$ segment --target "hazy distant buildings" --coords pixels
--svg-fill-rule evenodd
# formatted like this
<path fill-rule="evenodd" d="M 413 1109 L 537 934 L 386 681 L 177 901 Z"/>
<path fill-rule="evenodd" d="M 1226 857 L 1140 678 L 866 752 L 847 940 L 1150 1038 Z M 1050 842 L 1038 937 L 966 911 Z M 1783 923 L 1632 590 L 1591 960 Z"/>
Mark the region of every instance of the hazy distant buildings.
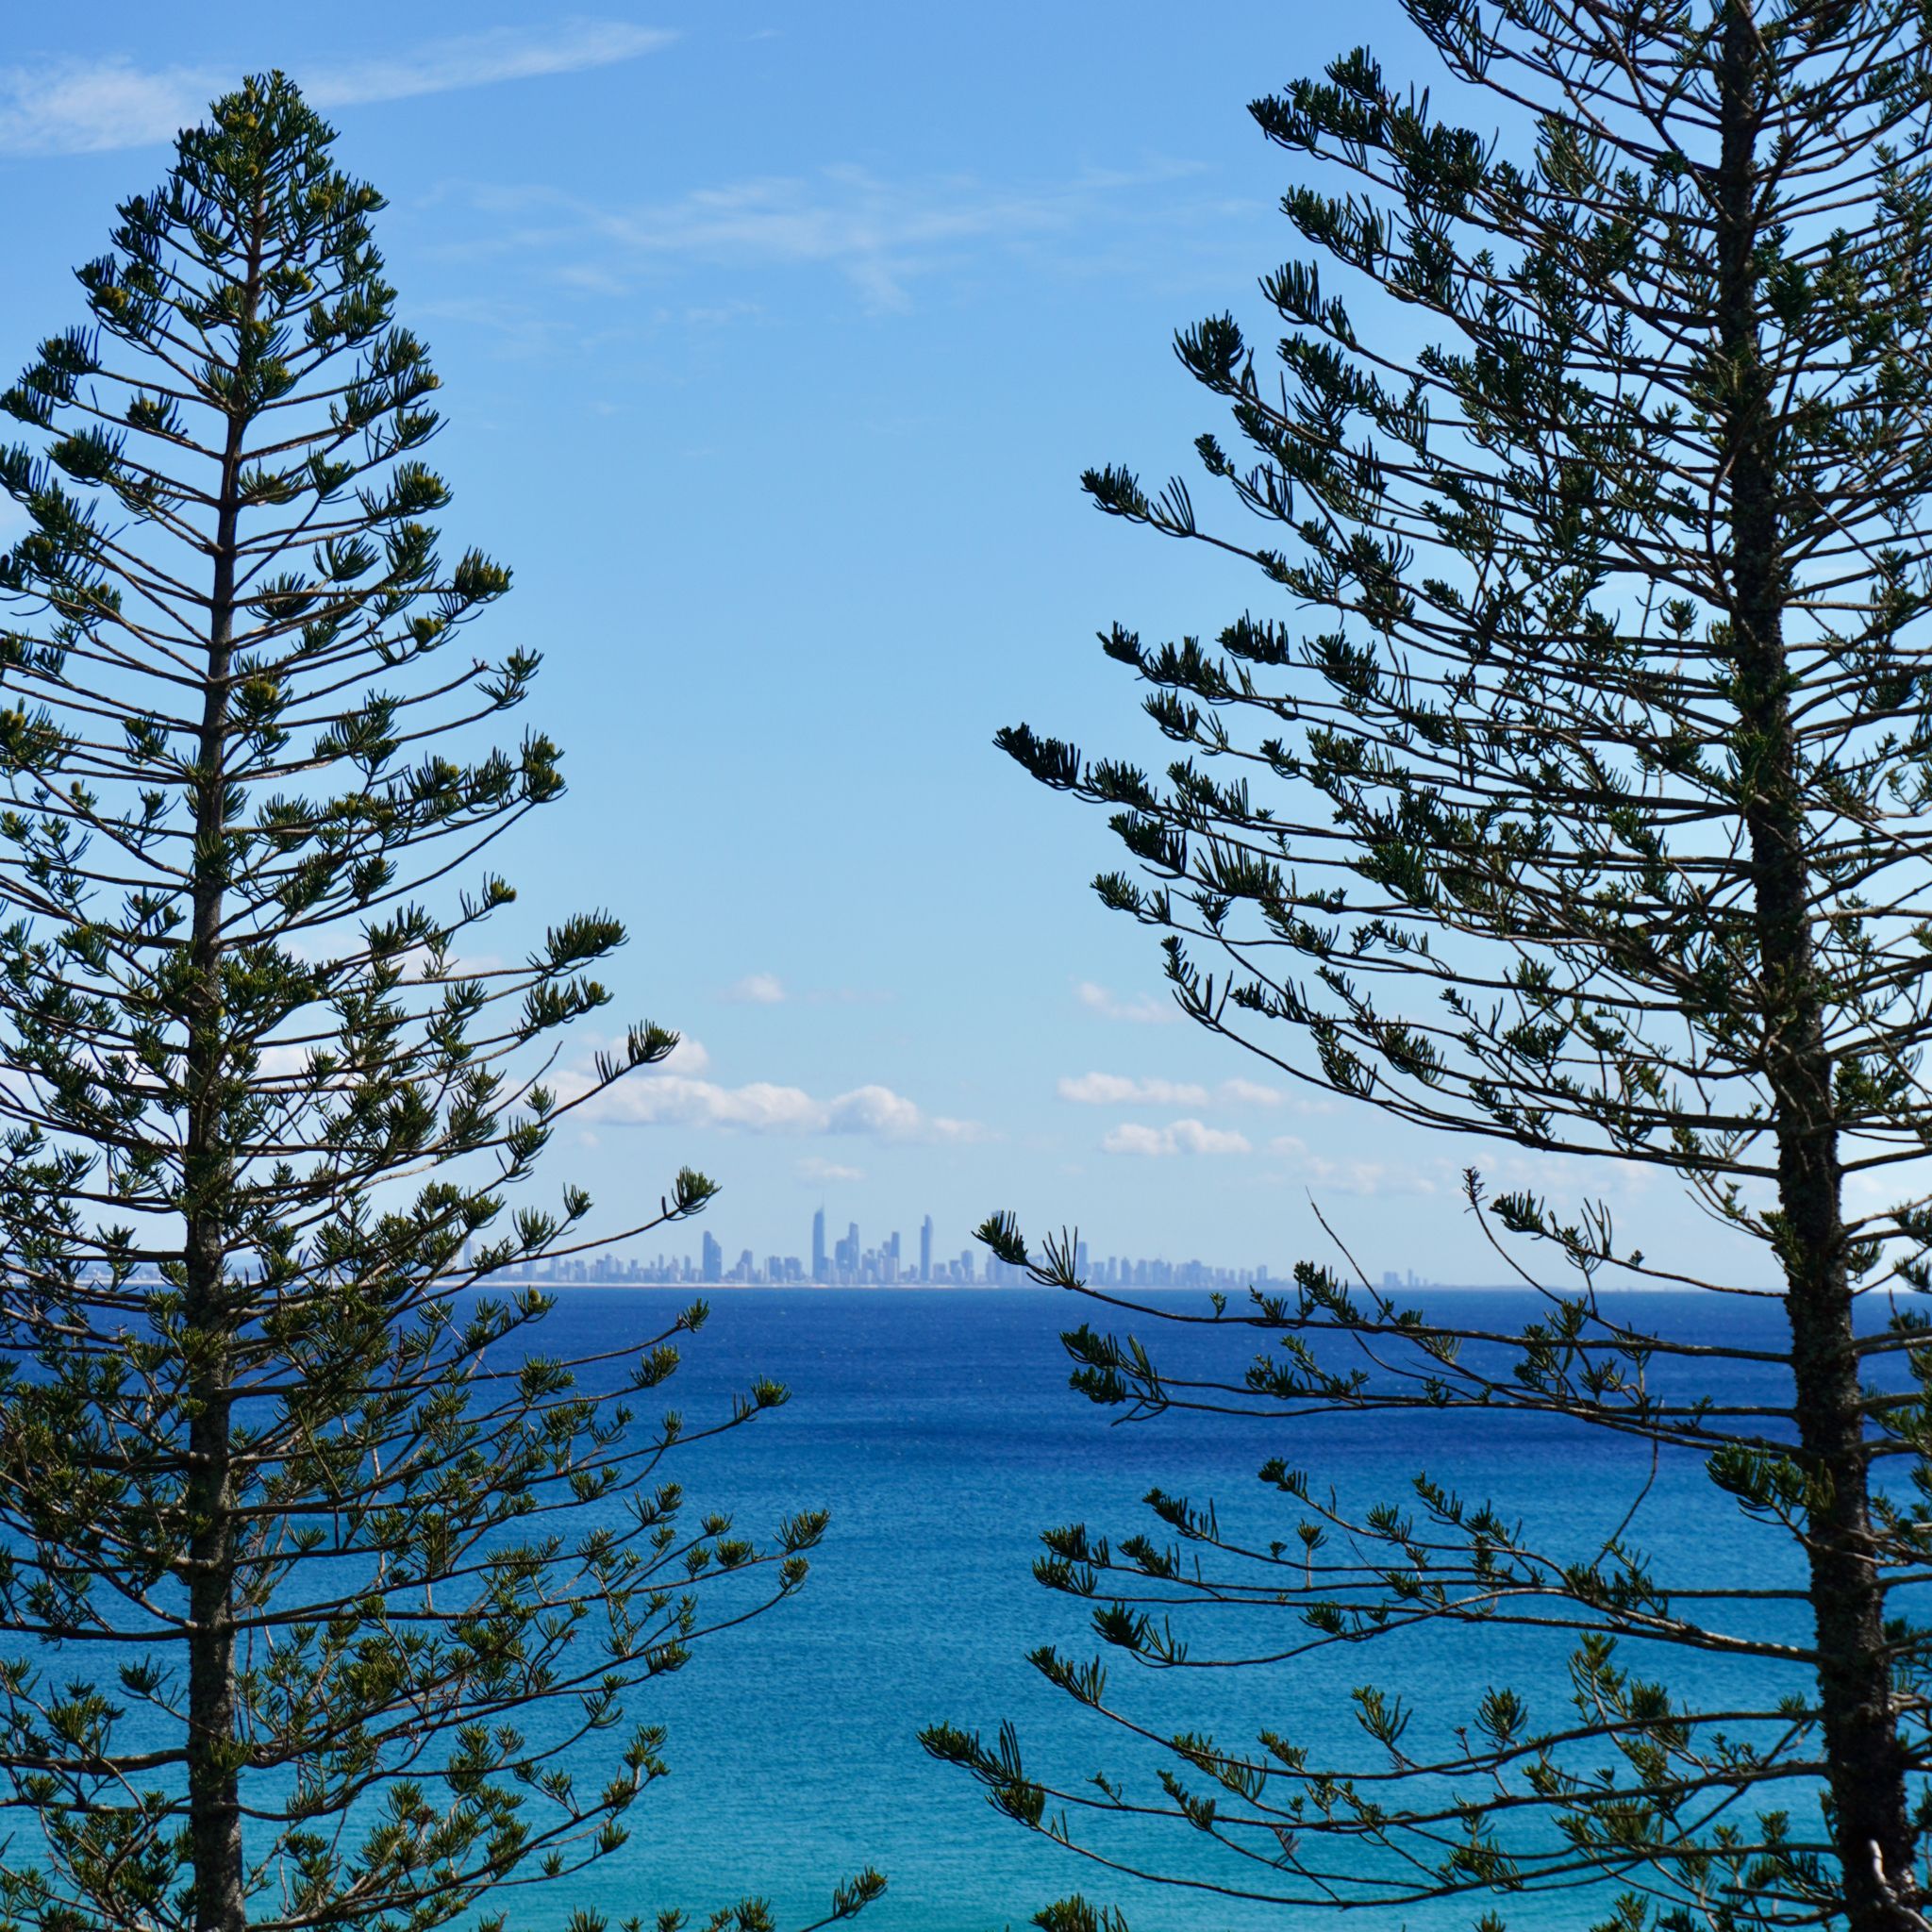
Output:
<path fill-rule="evenodd" d="M 547 1257 L 524 1269 L 486 1274 L 479 1284 L 486 1288 L 515 1285 L 800 1286 L 811 1282 L 857 1289 L 911 1283 L 896 1235 L 871 1249 L 862 1247 L 856 1224 L 832 1256 L 824 1253 L 824 1211 L 814 1218 L 814 1262 L 810 1267 L 798 1257 L 768 1254 L 760 1260 L 746 1247 L 728 1269 L 724 1264 L 724 1245 L 714 1233 L 703 1232 L 699 1256 L 622 1256 L 609 1252 Z M 1088 1256 L 1081 1245 L 1075 1261 L 1090 1285 L 1105 1291 L 1213 1290 L 1240 1297 L 1250 1288 L 1281 1289 L 1284 1280 L 1264 1265 L 1252 1269 L 1217 1267 L 1201 1261 Z M 951 1259 L 933 1257 L 933 1223 L 929 1215 L 922 1222 L 918 1280 L 937 1286 L 1025 1286 L 1027 1274 L 969 1246 Z M 1383 1291 L 1442 1286 L 1411 1273 L 1384 1276 Z"/>
<path fill-rule="evenodd" d="M 864 1247 L 858 1224 L 850 1222 L 845 1236 L 827 1249 L 825 1210 L 822 1207 L 812 1215 L 810 1260 L 772 1253 L 760 1259 L 745 1247 L 727 1270 L 722 1241 L 713 1232 L 703 1230 L 699 1257 L 621 1257 L 610 1254 L 558 1257 L 540 1262 L 523 1279 L 542 1283 L 784 1286 L 809 1283 L 854 1288 L 894 1286 L 912 1281 L 938 1286 L 1025 1286 L 1030 1278 L 1025 1272 L 970 1245 L 952 1259 L 937 1257 L 933 1216 L 921 1218 L 916 1273 L 906 1261 L 901 1233 L 894 1231 L 872 1247 Z M 1265 1265 L 1251 1270 L 1218 1267 L 1200 1261 L 1091 1255 L 1087 1241 L 1076 1243 L 1074 1265 L 1081 1278 L 1100 1290 L 1207 1289 L 1239 1295 L 1250 1289 L 1283 1285 Z M 1412 1274 L 1385 1276 L 1385 1289 L 1431 1287 Z"/>

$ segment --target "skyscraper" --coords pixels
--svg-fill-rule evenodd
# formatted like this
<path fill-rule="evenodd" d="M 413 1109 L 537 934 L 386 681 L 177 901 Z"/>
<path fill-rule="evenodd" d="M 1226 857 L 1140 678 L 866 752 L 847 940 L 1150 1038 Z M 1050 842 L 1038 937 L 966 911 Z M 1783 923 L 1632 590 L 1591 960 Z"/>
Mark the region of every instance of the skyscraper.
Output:
<path fill-rule="evenodd" d="M 812 1279 L 816 1282 L 824 1282 L 828 1277 L 828 1259 L 825 1242 L 825 1214 L 823 1205 L 813 1217 L 812 1248 Z"/>
<path fill-rule="evenodd" d="M 928 1214 L 924 1217 L 920 1239 L 919 1280 L 928 1284 L 932 1279 L 933 1242 L 934 1233 L 932 1217 Z"/>
<path fill-rule="evenodd" d="M 703 1235 L 702 1253 L 702 1278 L 707 1283 L 719 1283 L 723 1274 L 722 1245 L 709 1231 L 706 1230 Z"/>

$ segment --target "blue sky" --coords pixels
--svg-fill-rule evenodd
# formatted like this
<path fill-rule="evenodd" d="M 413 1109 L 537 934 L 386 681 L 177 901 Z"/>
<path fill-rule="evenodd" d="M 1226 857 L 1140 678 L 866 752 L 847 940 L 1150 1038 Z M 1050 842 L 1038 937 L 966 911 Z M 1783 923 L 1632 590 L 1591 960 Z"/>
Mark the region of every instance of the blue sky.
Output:
<path fill-rule="evenodd" d="M 535 914 L 607 904 L 635 934 L 615 976 L 621 1009 L 680 1027 L 691 1044 L 577 1136 L 559 1158 L 617 1214 L 690 1160 L 725 1184 L 708 1220 L 726 1247 L 805 1253 L 814 1207 L 874 1238 L 931 1211 L 946 1253 L 992 1208 L 1015 1207 L 1030 1228 L 1074 1221 L 1100 1249 L 1274 1266 L 1327 1250 L 1307 1205 L 1314 1194 L 1371 1270 L 1495 1279 L 1455 1184 L 1465 1163 L 1571 1196 L 1577 1178 L 1396 1128 L 1362 1108 L 1298 1100 L 1277 1075 L 1172 1017 L 1148 936 L 1100 910 L 1085 882 L 1117 853 L 1097 817 L 1040 791 L 989 744 L 1014 719 L 1158 758 L 1131 685 L 1092 641 L 1116 618 L 1153 635 L 1214 630 L 1262 591 L 1241 573 L 1099 517 L 1076 489 L 1083 465 L 1116 458 L 1162 475 L 1217 419 L 1169 354 L 1174 327 L 1226 307 L 1259 321 L 1254 280 L 1291 250 L 1276 204 L 1287 168 L 1242 111 L 1246 101 L 1368 37 L 1397 73 L 1416 56 L 1391 0 L 1339 10 L 1298 4 L 1174 8 L 758 4 L 581 14 L 518 6 L 141 7 L 110 0 L 16 25 L 0 71 L 0 187 L 9 212 L 0 363 L 79 314 L 68 270 L 102 245 L 114 200 L 159 176 L 171 129 L 246 69 L 284 66 L 338 122 L 342 159 L 391 197 L 380 231 L 406 320 L 430 340 L 444 384 L 451 534 L 511 563 L 518 590 L 488 622 L 548 658 L 529 715 L 566 745 L 573 789 L 507 864 Z M 1651 1247 L 1693 1228 L 1667 1183 L 1614 1179 L 1608 1198 Z"/>

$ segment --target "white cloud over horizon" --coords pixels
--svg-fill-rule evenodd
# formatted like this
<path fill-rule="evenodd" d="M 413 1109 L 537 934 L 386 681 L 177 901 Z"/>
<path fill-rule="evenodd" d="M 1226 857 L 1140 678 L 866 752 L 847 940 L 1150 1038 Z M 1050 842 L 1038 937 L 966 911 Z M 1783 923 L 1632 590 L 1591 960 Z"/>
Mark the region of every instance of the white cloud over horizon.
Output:
<path fill-rule="evenodd" d="M 1208 1089 L 1195 1082 L 1176 1082 L 1158 1077 L 1136 1077 L 1093 1072 L 1078 1076 L 1062 1076 L 1056 1085 L 1059 1099 L 1084 1105 L 1206 1106 L 1209 1100 Z"/>
<path fill-rule="evenodd" d="M 725 1004 L 769 1006 L 795 1004 L 812 1006 L 875 1006 L 890 1003 L 893 996 L 891 992 L 852 986 L 841 986 L 797 989 L 772 971 L 755 971 L 721 989 L 716 996 Z"/>
<path fill-rule="evenodd" d="M 1139 1024 L 1170 1024 L 1181 1018 L 1178 1010 L 1171 1002 L 1163 1001 L 1149 993 L 1136 994 L 1124 999 L 1118 997 L 1107 987 L 1089 981 L 1079 981 L 1074 986 L 1074 997 L 1081 1006 L 1106 1019 Z"/>
<path fill-rule="evenodd" d="M 1223 1081 L 1217 1091 L 1223 1100 L 1235 1104 L 1273 1107 L 1283 1104 L 1284 1096 L 1278 1089 L 1237 1076 Z"/>
<path fill-rule="evenodd" d="M 1060 1078 L 1056 1084 L 1059 1099 L 1084 1105 L 1207 1106 L 1215 1097 L 1225 1104 L 1273 1107 L 1281 1104 L 1283 1096 L 1278 1091 L 1240 1077 L 1224 1080 L 1213 1091 L 1197 1082 L 1177 1082 L 1158 1077 L 1138 1077 L 1095 1072 Z"/>
<path fill-rule="evenodd" d="M 1183 1118 L 1160 1127 L 1127 1123 L 1108 1132 L 1101 1143 L 1104 1153 L 1146 1158 L 1159 1158 L 1181 1155 L 1227 1156 L 1252 1153 L 1252 1143 L 1240 1132 L 1211 1128 L 1198 1119 Z"/>
<path fill-rule="evenodd" d="M 822 1182 L 861 1182 L 867 1177 L 863 1169 L 814 1157 L 804 1157 L 796 1164 L 796 1172 L 803 1180 Z"/>
<path fill-rule="evenodd" d="M 658 1067 L 639 1070 L 577 1107 L 574 1118 L 583 1125 L 639 1125 L 677 1124 L 732 1129 L 761 1135 L 804 1136 L 867 1136 L 892 1143 L 963 1144 L 990 1139 L 980 1123 L 928 1113 L 910 1099 L 879 1083 L 868 1083 L 828 1097 L 816 1096 L 802 1088 L 762 1080 L 728 1085 L 700 1076 L 708 1069 L 709 1056 L 700 1042 L 687 1039 Z M 553 1084 L 567 1100 L 587 1092 L 591 1078 L 580 1069 L 561 1074 Z"/>
<path fill-rule="evenodd" d="M 1370 1158 L 1340 1158 L 1315 1152 L 1297 1136 L 1275 1136 L 1267 1144 L 1269 1155 L 1294 1167 L 1293 1178 L 1311 1189 L 1362 1196 L 1434 1196 L 1450 1192 L 1455 1173 L 1439 1158 L 1426 1166 L 1416 1162 L 1396 1164 Z"/>
<path fill-rule="evenodd" d="M 760 972 L 747 974 L 724 991 L 720 997 L 730 1003 L 760 1005 L 781 1005 L 788 999 L 788 992 L 782 980 L 774 974 Z"/>
<path fill-rule="evenodd" d="M 213 64 L 144 68 L 124 56 L 96 56 L 0 67 L 0 156 L 31 157 L 93 153 L 165 143 L 202 116 L 211 99 L 236 84 L 238 72 Z M 340 62 L 321 61 L 291 69 L 310 104 L 322 109 L 384 102 L 613 65 L 663 49 L 677 38 L 674 31 L 579 16 L 535 32 L 508 27 L 430 42 L 395 53 Z"/>

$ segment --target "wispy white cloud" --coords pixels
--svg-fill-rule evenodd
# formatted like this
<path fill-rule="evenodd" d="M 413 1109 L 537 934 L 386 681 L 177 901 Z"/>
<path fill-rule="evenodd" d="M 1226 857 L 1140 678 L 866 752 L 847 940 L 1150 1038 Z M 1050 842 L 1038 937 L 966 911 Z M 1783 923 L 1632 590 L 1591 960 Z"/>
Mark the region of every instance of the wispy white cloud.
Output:
<path fill-rule="evenodd" d="M 725 990 L 721 996 L 731 1004 L 775 1005 L 784 1003 L 788 996 L 784 983 L 776 974 L 759 972 L 745 975 Z"/>
<path fill-rule="evenodd" d="M 1060 1099 L 1085 1105 L 1207 1106 L 1212 1098 L 1229 1106 L 1280 1106 L 1283 1097 L 1278 1091 L 1241 1077 L 1224 1080 L 1213 1091 L 1199 1083 L 1176 1082 L 1158 1077 L 1137 1077 L 1093 1072 L 1082 1075 L 1059 1078 L 1056 1089 Z"/>
<path fill-rule="evenodd" d="M 1074 997 L 1080 1006 L 1103 1018 L 1140 1024 L 1165 1024 L 1176 1021 L 1180 1016 L 1174 1004 L 1145 992 L 1122 998 L 1104 986 L 1089 981 L 1075 983 Z"/>
<path fill-rule="evenodd" d="M 1197 1119 L 1184 1118 L 1159 1127 L 1129 1123 L 1110 1130 L 1102 1141 L 1103 1151 L 1110 1154 L 1152 1158 L 1184 1155 L 1224 1156 L 1251 1154 L 1253 1144 L 1240 1132 L 1211 1128 Z"/>
<path fill-rule="evenodd" d="M 877 990 L 848 986 L 796 989 L 774 973 L 759 971 L 745 975 L 722 991 L 718 996 L 728 1003 L 771 1006 L 783 1004 L 855 1006 L 875 1006 L 888 1003 L 893 995 Z"/>
<path fill-rule="evenodd" d="M 1284 1096 L 1279 1090 L 1241 1077 L 1233 1077 L 1222 1082 L 1218 1091 L 1221 1098 L 1229 1104 L 1271 1107 L 1282 1105 Z"/>
<path fill-rule="evenodd" d="M 1440 1161 L 1397 1163 L 1367 1158 L 1333 1157 L 1316 1152 L 1296 1136 L 1277 1136 L 1269 1141 L 1267 1153 L 1291 1166 L 1295 1179 L 1314 1191 L 1369 1196 L 1399 1195 L 1432 1196 L 1451 1191 L 1448 1184 L 1453 1178 L 1446 1165 Z"/>
<path fill-rule="evenodd" d="M 1207 1087 L 1194 1083 L 1175 1082 L 1161 1078 L 1141 1078 L 1093 1072 L 1078 1076 L 1059 1078 L 1057 1089 L 1059 1099 L 1088 1105 L 1206 1106 L 1209 1098 Z"/>
<path fill-rule="evenodd" d="M 800 1177 L 808 1181 L 823 1182 L 858 1182 L 865 1179 L 865 1170 L 813 1156 L 803 1158 L 796 1162 L 796 1171 Z"/>
<path fill-rule="evenodd" d="M 672 200 L 608 208 L 545 186 L 475 186 L 467 191 L 477 208 L 493 220 L 491 240 L 475 248 L 551 255 L 553 277 L 583 290 L 621 292 L 641 275 L 687 265 L 830 269 L 848 279 L 874 310 L 904 310 L 916 282 L 993 249 L 1060 248 L 1069 239 L 1138 208 L 1134 198 L 1151 186 L 1196 174 L 1191 163 L 1158 163 L 1137 172 L 1091 170 L 1065 182 L 1004 188 L 961 173 L 893 181 L 854 165 L 831 165 L 809 175 L 767 176 L 692 191 Z"/>
<path fill-rule="evenodd" d="M 588 70 L 623 63 L 667 48 L 677 37 L 674 31 L 615 21 L 577 17 L 536 32 L 509 27 L 431 42 L 412 52 L 337 66 L 323 65 L 297 75 L 312 101 L 324 107 L 371 103 Z"/>
<path fill-rule="evenodd" d="M 162 143 L 201 116 L 211 98 L 236 83 L 236 72 L 213 65 L 144 68 L 123 57 L 108 56 L 0 67 L 0 155 L 39 156 L 96 152 Z M 611 65 L 660 50 L 676 37 L 670 31 L 614 21 L 577 18 L 535 31 L 507 27 L 424 43 L 415 48 L 342 62 L 318 62 L 291 70 L 311 104 L 323 109 L 389 101 Z"/>

